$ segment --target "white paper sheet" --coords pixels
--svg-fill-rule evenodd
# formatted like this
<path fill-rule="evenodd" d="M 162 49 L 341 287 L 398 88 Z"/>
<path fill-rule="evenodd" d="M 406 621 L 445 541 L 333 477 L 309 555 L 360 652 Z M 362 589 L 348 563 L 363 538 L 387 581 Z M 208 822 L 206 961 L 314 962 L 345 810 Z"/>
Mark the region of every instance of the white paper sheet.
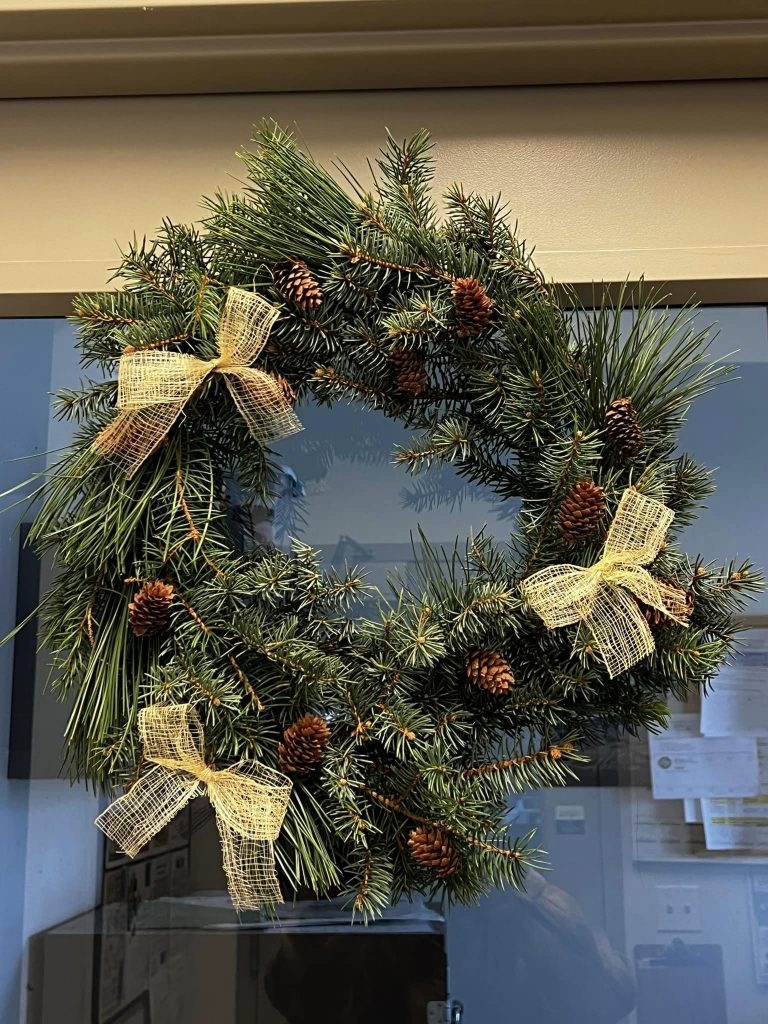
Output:
<path fill-rule="evenodd" d="M 667 735 L 679 735 L 700 736 L 700 715 L 695 712 L 683 712 L 671 715 L 666 732 Z M 701 804 L 701 800 L 694 798 L 683 799 L 684 819 L 684 824 L 703 824 Z"/>
<path fill-rule="evenodd" d="M 675 713 L 670 716 L 665 734 L 668 736 L 673 735 L 679 735 L 700 736 L 700 715 L 696 712 L 680 712 Z"/>
<path fill-rule="evenodd" d="M 757 742 L 754 737 L 695 737 L 665 734 L 650 737 L 650 756 L 652 787 L 654 799 L 683 799 L 708 797 L 733 797 L 758 796 L 760 791 L 758 771 Z"/>
<path fill-rule="evenodd" d="M 757 741 L 759 781 L 760 792 L 758 796 L 726 799 L 712 798 L 701 800 L 706 848 L 710 850 L 722 850 L 739 849 L 762 850 L 768 849 L 768 739 L 760 737 Z"/>
<path fill-rule="evenodd" d="M 695 712 L 690 713 L 686 712 L 671 715 L 666 732 L 667 735 L 679 735 L 700 736 L 700 715 Z M 683 799 L 684 824 L 702 824 L 701 800 L 692 798 Z"/>
<path fill-rule="evenodd" d="M 711 692 L 702 700 L 701 719 L 701 732 L 707 736 L 747 735 L 768 737 L 768 629 L 754 629 L 747 634 L 748 643 L 745 649 L 738 654 L 733 664 L 723 667 L 714 682 Z"/>
<path fill-rule="evenodd" d="M 689 798 L 684 800 L 684 819 L 687 824 L 703 824 L 702 800 L 698 799 Z"/>
<path fill-rule="evenodd" d="M 768 795 L 751 798 L 735 799 L 708 799 L 702 801 L 705 841 L 707 850 L 768 850 Z"/>

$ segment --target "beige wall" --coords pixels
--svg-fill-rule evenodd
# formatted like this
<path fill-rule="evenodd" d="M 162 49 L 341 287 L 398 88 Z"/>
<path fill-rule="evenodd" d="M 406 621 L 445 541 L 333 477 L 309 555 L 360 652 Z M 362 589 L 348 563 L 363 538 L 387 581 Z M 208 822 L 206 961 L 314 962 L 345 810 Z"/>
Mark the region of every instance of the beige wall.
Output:
<path fill-rule="evenodd" d="M 747 82 L 536 88 L 8 101 L 0 105 L 0 313 L 37 316 L 62 311 L 71 292 L 102 287 L 122 241 L 153 230 L 163 216 L 190 220 L 199 216 L 198 197 L 220 186 L 234 190 L 240 167 L 233 151 L 247 140 L 251 124 L 266 114 L 296 125 L 313 153 L 324 161 L 337 155 L 359 173 L 382 139 L 385 125 L 399 136 L 427 125 L 438 140 L 438 186 L 458 179 L 482 191 L 503 191 L 548 275 L 566 281 L 621 280 L 644 273 L 649 279 L 684 282 L 737 278 L 763 290 L 768 282 L 768 207 L 765 201 L 768 159 L 768 82 Z"/>

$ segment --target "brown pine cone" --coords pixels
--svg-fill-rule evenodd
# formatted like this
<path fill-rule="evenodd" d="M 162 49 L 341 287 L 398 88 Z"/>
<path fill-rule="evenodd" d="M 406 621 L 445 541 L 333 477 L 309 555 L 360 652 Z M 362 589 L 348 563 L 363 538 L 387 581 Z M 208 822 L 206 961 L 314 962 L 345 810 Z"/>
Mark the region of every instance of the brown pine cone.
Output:
<path fill-rule="evenodd" d="M 562 505 L 558 517 L 557 526 L 561 536 L 571 544 L 580 544 L 590 539 L 595 533 L 605 512 L 605 493 L 602 487 L 589 480 L 583 480 L 574 484 Z"/>
<path fill-rule="evenodd" d="M 389 353 L 389 359 L 394 372 L 394 383 L 400 391 L 413 397 L 418 397 L 425 391 L 428 381 L 428 377 L 423 361 L 418 353 L 408 349 L 396 348 Z"/>
<path fill-rule="evenodd" d="M 470 277 L 456 279 L 453 283 L 452 288 L 459 336 L 469 337 L 479 334 L 489 325 L 493 303 L 484 286 L 479 280 Z"/>
<path fill-rule="evenodd" d="M 152 637 L 162 632 L 168 627 L 170 620 L 171 606 L 174 599 L 174 591 L 171 585 L 158 581 L 151 581 L 143 584 L 129 605 L 128 618 L 133 634 L 138 637 Z"/>
<path fill-rule="evenodd" d="M 425 825 L 419 825 L 410 832 L 408 842 L 411 856 L 418 865 L 431 871 L 441 879 L 448 878 L 457 871 L 459 864 L 458 856 L 452 844 L 448 833 L 439 828 Z"/>
<path fill-rule="evenodd" d="M 507 660 L 500 653 L 487 649 L 477 649 L 467 653 L 465 660 L 466 676 L 469 682 L 487 690 L 495 696 L 499 696 L 508 692 L 515 685 L 515 677 Z"/>
<path fill-rule="evenodd" d="M 274 376 L 273 378 L 279 386 L 284 398 L 291 406 L 295 406 L 296 400 L 296 394 L 290 383 L 283 376 Z"/>
<path fill-rule="evenodd" d="M 609 406 L 605 415 L 605 434 L 609 443 L 626 458 L 633 458 L 638 455 L 645 445 L 645 438 L 630 397 L 616 399 Z"/>
<path fill-rule="evenodd" d="M 664 603 L 669 612 L 679 617 L 689 618 L 694 611 L 695 599 L 693 591 L 686 589 L 673 580 L 660 579 L 659 582 L 674 590 L 679 596 L 675 599 L 664 597 Z M 639 606 L 649 625 L 664 628 L 679 624 L 673 618 L 658 609 L 638 601 Z"/>
<path fill-rule="evenodd" d="M 317 767 L 328 744 L 330 732 L 327 722 L 321 717 L 308 713 L 284 731 L 282 742 L 278 746 L 278 757 L 280 768 L 286 773 L 307 773 Z"/>
<path fill-rule="evenodd" d="M 273 267 L 273 280 L 278 291 L 302 310 L 313 311 L 319 308 L 322 302 L 323 296 L 322 290 L 312 274 L 307 264 L 302 260 L 284 258 Z"/>

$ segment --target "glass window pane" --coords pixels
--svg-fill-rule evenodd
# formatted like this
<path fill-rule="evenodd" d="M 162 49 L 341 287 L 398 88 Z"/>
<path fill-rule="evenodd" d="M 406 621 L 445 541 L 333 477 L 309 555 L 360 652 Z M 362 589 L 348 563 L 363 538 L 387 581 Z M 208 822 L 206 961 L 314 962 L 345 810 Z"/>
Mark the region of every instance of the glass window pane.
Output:
<path fill-rule="evenodd" d="M 707 850 L 700 805 L 653 798 L 648 740 L 607 739 L 575 785 L 511 800 L 510 816 L 521 833 L 536 826 L 549 869 L 530 876 L 525 892 L 496 892 L 477 907 L 451 909 L 446 922 L 435 906 L 397 907 L 383 924 L 351 930 L 339 905 L 305 903 L 285 908 L 283 930 L 238 925 L 226 900 L 215 821 L 202 799 L 134 863 L 104 848 L 92 821 L 102 803 L 93 793 L 58 776 L 65 711 L 44 688 L 44 654 L 35 661 L 33 644 L 0 648 L 0 758 L 12 768 L 0 775 L 0 1020 L 41 1024 L 140 1022 L 297 1024 L 306 1020 L 439 1022 L 447 993 L 464 1004 L 464 1022 L 523 1021 L 581 1024 L 762 1024 L 768 1014 L 768 863 L 764 849 Z M 420 527 L 431 542 L 448 547 L 485 527 L 502 540 L 511 528 L 510 511 L 448 470 L 410 478 L 391 462 L 392 449 L 410 434 L 379 415 L 343 405 L 333 409 L 301 408 L 305 431 L 280 445 L 284 467 L 280 499 L 260 524 L 261 535 L 287 548 L 293 536 L 319 547 L 327 565 L 362 564 L 383 590 L 392 571 L 409 572 Z M 705 309 L 702 320 L 719 322 L 718 356 L 740 348 L 738 379 L 698 402 L 681 437 L 684 449 L 716 471 L 718 490 L 701 520 L 686 532 L 685 547 L 708 557 L 747 555 L 768 566 L 765 530 L 768 324 L 764 307 Z M 46 464 L 45 453 L 66 444 L 69 428 L 50 419 L 48 392 L 75 383 L 80 374 L 70 328 L 63 320 L 5 321 L 0 324 L 4 371 L 0 383 L 0 491 L 19 484 Z M 37 589 L 36 567 L 20 557 L 18 522 L 31 514 L 20 507 L 0 520 L 0 627 L 5 633 Z M 700 701 L 671 709 L 690 727 L 699 728 Z M 768 680 L 757 648 L 746 681 L 758 688 Z M 768 822 L 748 808 L 757 844 Z M 752 611 L 765 617 L 768 599 L 761 594 Z M 727 685 L 741 686 L 738 661 Z M 737 823 L 727 841 L 744 842 Z M 39 566 L 43 588 L 49 567 Z"/>

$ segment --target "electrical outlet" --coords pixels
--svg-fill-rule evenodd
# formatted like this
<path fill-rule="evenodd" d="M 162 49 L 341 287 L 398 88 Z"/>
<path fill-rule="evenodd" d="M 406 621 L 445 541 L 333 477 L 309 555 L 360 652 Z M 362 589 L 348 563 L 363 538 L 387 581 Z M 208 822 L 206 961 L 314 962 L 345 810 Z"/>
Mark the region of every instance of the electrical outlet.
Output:
<path fill-rule="evenodd" d="M 657 885 L 656 890 L 657 920 L 657 930 L 661 932 L 702 932 L 700 909 L 700 895 L 698 886 L 676 885 Z"/>

